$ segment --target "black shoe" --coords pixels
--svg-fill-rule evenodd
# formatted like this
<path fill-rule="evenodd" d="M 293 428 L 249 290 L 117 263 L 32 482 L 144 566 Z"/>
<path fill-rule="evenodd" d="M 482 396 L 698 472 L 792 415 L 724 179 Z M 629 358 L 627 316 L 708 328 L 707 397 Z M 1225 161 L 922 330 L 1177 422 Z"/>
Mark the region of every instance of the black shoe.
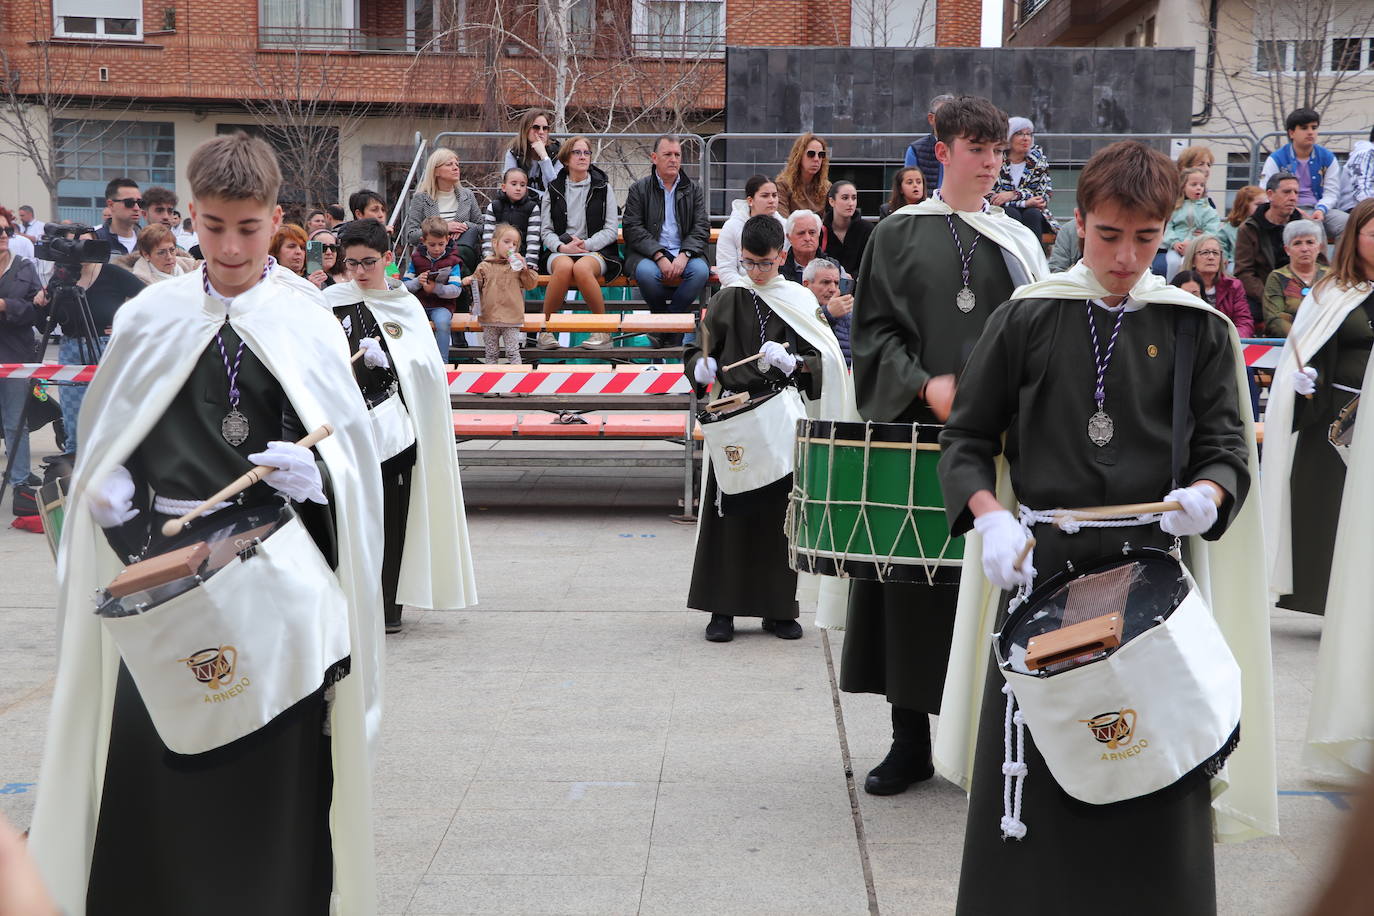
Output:
<path fill-rule="evenodd" d="M 28 486 L 20 486 L 12 488 L 12 508 L 14 516 L 21 517 L 39 515 L 35 489 Z"/>
<path fill-rule="evenodd" d="M 764 618 L 762 625 L 764 631 L 774 633 L 778 638 L 792 640 L 802 638 L 803 630 L 799 622 L 794 619 L 781 620 Z"/>
<path fill-rule="evenodd" d="M 32 488 L 37 488 L 42 486 L 43 482 L 43 478 L 31 472 L 28 477 L 21 485 Z"/>
<path fill-rule="evenodd" d="M 733 639 L 734 633 L 733 616 L 713 613 L 705 631 L 705 640 L 713 642 L 728 642 Z"/>
<path fill-rule="evenodd" d="M 867 775 L 864 785 L 865 792 L 872 795 L 888 796 L 902 793 L 914 783 L 930 779 L 934 773 L 931 752 L 929 717 L 926 713 L 893 705 L 891 712 L 893 727 L 893 743 L 885 759 Z"/>
<path fill-rule="evenodd" d="M 395 634 L 402 631 L 402 622 L 399 618 L 393 621 L 385 621 L 384 628 L 386 634 Z"/>

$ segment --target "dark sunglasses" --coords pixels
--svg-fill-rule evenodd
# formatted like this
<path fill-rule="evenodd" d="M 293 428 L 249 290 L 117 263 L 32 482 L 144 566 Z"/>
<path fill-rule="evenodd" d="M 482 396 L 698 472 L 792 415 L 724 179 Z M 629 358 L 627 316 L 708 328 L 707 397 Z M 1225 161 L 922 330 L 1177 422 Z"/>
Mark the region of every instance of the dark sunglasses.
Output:
<path fill-rule="evenodd" d="M 13 225 L 9 225 L 4 227 L 3 231 L 3 235 L 13 237 L 16 233 L 16 229 Z"/>
<path fill-rule="evenodd" d="M 322 251 L 335 253 L 336 255 L 342 252 L 342 245 L 336 244 L 322 243 Z"/>
<path fill-rule="evenodd" d="M 807 150 L 805 154 L 807 158 L 818 158 L 823 159 L 827 158 L 827 152 L 824 150 L 817 151 L 813 150 Z"/>
<path fill-rule="evenodd" d="M 141 198 L 134 198 L 126 198 L 114 200 L 113 202 L 122 204 L 129 208 L 133 209 L 137 208 L 141 209 L 144 204 L 144 200 Z"/>
<path fill-rule="evenodd" d="M 551 129 L 548 125 L 532 125 L 531 129 L 542 132 L 547 132 Z"/>

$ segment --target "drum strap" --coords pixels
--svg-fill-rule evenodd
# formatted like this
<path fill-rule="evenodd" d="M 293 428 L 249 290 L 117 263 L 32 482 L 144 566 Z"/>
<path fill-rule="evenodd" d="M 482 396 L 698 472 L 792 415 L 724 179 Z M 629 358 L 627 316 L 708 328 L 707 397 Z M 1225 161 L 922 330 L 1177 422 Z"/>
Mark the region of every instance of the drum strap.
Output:
<path fill-rule="evenodd" d="M 1172 423 L 1172 461 L 1173 489 L 1180 486 L 1187 454 L 1187 444 L 1191 428 L 1191 408 L 1190 404 L 1199 316 L 1194 309 L 1185 307 L 1177 310 L 1175 317 L 1175 354 Z"/>

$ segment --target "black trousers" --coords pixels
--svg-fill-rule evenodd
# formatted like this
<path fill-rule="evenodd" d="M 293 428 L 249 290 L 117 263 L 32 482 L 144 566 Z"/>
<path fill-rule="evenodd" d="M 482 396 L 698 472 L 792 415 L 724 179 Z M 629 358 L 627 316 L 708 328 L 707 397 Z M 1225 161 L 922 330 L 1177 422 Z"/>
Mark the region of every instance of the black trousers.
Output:
<path fill-rule="evenodd" d="M 383 548 L 382 583 L 384 622 L 388 624 L 400 623 L 403 606 L 396 601 L 398 589 L 415 457 L 415 446 L 382 463 L 383 520 Z"/>

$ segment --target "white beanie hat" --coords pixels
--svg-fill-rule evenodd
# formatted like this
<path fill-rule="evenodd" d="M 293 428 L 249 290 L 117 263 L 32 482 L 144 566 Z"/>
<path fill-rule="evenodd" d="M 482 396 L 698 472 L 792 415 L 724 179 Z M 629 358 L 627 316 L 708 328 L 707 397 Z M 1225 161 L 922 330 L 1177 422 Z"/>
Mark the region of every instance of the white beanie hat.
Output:
<path fill-rule="evenodd" d="M 1009 118 L 1008 125 L 1008 140 L 1019 132 L 1028 130 L 1034 133 L 1034 125 L 1029 119 L 1017 116 Z"/>

